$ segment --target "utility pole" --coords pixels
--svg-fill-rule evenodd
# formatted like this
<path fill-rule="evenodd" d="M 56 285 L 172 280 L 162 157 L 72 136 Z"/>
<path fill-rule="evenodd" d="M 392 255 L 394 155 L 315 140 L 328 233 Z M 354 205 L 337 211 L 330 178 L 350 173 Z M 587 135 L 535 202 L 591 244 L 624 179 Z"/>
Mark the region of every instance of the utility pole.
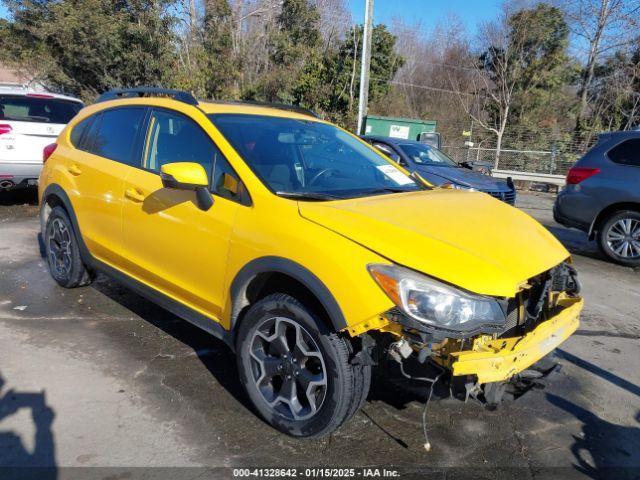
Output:
<path fill-rule="evenodd" d="M 196 23 L 197 19 L 195 0 L 189 0 L 189 9 L 190 25 L 191 33 L 192 35 L 196 27 Z"/>
<path fill-rule="evenodd" d="M 362 49 L 361 72 L 359 98 L 358 120 L 357 133 L 364 134 L 364 120 L 367 114 L 368 104 L 369 79 L 370 71 L 371 50 L 373 19 L 373 8 L 374 0 L 365 0 L 365 16 Z"/>

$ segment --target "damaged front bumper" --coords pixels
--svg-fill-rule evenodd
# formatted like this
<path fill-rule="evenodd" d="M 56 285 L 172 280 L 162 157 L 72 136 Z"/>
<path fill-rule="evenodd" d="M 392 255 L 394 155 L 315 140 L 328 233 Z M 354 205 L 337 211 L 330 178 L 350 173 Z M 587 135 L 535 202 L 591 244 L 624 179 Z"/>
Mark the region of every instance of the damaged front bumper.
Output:
<path fill-rule="evenodd" d="M 552 351 L 567 339 L 579 327 L 579 316 L 583 306 L 583 300 L 579 298 L 566 298 L 559 300 L 558 305 L 561 309 L 552 317 L 540 323 L 531 331 L 521 336 L 506 338 L 494 338 L 490 336 L 482 336 L 474 338 L 471 349 L 455 351 L 453 346 L 443 345 L 439 362 L 450 370 L 453 376 L 475 376 L 478 384 L 506 381 L 526 369 Z"/>

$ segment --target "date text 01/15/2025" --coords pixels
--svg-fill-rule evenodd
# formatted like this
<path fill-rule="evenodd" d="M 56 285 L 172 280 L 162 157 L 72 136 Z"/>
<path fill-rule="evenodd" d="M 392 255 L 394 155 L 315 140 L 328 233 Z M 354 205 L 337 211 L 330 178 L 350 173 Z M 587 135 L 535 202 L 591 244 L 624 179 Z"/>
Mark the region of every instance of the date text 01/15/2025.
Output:
<path fill-rule="evenodd" d="M 397 470 L 384 468 L 306 468 L 302 469 L 292 468 L 240 468 L 233 470 L 233 477 L 253 477 L 276 478 L 355 478 L 359 477 L 364 478 L 389 478 L 400 477 L 400 473 Z"/>

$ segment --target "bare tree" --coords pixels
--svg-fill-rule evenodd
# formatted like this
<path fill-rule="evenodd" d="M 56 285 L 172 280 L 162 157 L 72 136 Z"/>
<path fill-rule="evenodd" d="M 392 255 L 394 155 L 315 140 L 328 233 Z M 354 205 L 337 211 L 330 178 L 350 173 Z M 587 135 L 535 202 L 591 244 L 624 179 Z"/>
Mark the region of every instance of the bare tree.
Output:
<path fill-rule="evenodd" d="M 517 23 L 519 18 L 513 16 L 506 3 L 498 20 L 493 22 L 485 23 L 480 26 L 478 37 L 479 44 L 483 50 L 480 55 L 472 55 L 469 63 L 473 71 L 466 86 L 459 83 L 460 78 L 450 77 L 452 86 L 457 93 L 461 105 L 475 123 L 494 134 L 496 138 L 496 153 L 494 167 L 498 167 L 504 135 L 514 99 L 514 93 L 523 69 L 525 49 L 524 35 L 517 34 L 527 27 L 526 22 Z"/>
<path fill-rule="evenodd" d="M 594 78 L 594 73 L 597 62 L 605 55 L 630 43 L 638 34 L 638 17 L 640 13 L 640 0 L 564 0 L 558 2 L 558 7 L 564 10 L 566 18 L 574 35 L 578 38 L 577 45 L 585 44 L 585 63 L 582 77 L 580 82 L 578 111 L 576 121 L 576 128 L 580 127 L 588 109 L 589 103 L 588 92 Z"/>
<path fill-rule="evenodd" d="M 449 15 L 432 31 L 428 31 L 420 24 L 408 24 L 399 20 L 393 20 L 391 30 L 396 37 L 396 49 L 405 61 L 392 82 L 395 90 L 390 99 L 386 99 L 376 108 L 386 114 L 416 118 L 427 118 L 438 122 L 440 132 L 450 141 L 454 138 L 460 138 L 462 128 L 468 128 L 469 117 L 460 105 L 456 93 L 451 90 L 450 77 L 456 77 L 456 84 L 467 85 L 467 78 L 473 69 L 469 67 L 469 43 L 463 23 L 455 16 Z"/>
<path fill-rule="evenodd" d="M 590 95 L 590 111 L 599 129 L 614 130 L 620 129 L 625 130 L 633 128 L 640 119 L 640 45 L 638 53 L 628 52 L 619 52 L 605 63 L 604 70 L 604 75 L 596 70 Z M 585 139 L 590 140 L 591 130 Z"/>
<path fill-rule="evenodd" d="M 325 48 L 334 45 L 338 41 L 343 39 L 344 35 L 348 33 L 352 25 L 353 21 L 345 0 L 313 0 L 313 3 L 319 11 L 320 15 L 319 29 L 323 37 L 325 44 Z"/>

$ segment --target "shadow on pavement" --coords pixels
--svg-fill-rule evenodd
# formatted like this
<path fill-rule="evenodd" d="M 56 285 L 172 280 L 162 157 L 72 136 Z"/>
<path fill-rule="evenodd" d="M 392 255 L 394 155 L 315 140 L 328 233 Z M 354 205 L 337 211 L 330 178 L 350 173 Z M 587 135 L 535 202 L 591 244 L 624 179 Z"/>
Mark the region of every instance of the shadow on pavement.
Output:
<path fill-rule="evenodd" d="M 93 288 L 132 312 L 144 320 L 192 349 L 202 363 L 218 382 L 240 403 L 248 410 L 260 418 L 247 396 L 245 391 L 239 380 L 235 355 L 225 343 L 208 334 L 203 334 L 202 330 L 114 281 L 100 274 L 92 284 Z M 379 400 L 398 410 L 403 409 L 414 400 L 424 404 L 429 391 L 425 383 L 406 380 L 396 372 L 385 369 L 383 375 L 374 375 L 369 396 L 370 400 Z M 440 381 L 434 392 L 434 399 L 449 397 L 449 387 Z"/>
<path fill-rule="evenodd" d="M 562 349 L 558 348 L 556 352 L 557 355 L 567 361 L 607 381 L 639 397 L 640 397 L 640 386 L 634 384 L 625 379 L 622 378 L 589 362 L 569 353 Z"/>
<path fill-rule="evenodd" d="M 38 392 L 17 392 L 13 390 L 9 390 L 2 394 L 2 389 L 5 383 L 3 378 L 0 374 L 0 421 L 13 415 L 23 408 L 29 410 L 35 427 L 35 435 L 33 452 L 29 451 L 23 443 L 21 436 L 17 432 L 0 430 L 0 478 L 23 479 L 29 479 L 36 478 L 44 480 L 55 480 L 58 475 L 55 458 L 55 444 L 51 426 L 55 415 L 53 410 L 47 405 L 44 391 Z"/>
<path fill-rule="evenodd" d="M 582 435 L 574 435 L 571 450 L 576 462 L 573 467 L 581 473 L 594 479 L 613 478 L 620 480 L 635 479 L 640 478 L 640 428 L 636 426 L 625 426 L 612 423 L 602 419 L 592 412 L 572 402 L 553 394 L 547 394 L 546 398 L 553 405 L 572 415 L 582 423 Z M 640 410 L 636 415 L 636 420 L 640 425 Z"/>
<path fill-rule="evenodd" d="M 255 412 L 246 395 L 244 389 L 240 383 L 234 354 L 225 343 L 208 334 L 203 334 L 202 330 L 143 297 L 138 295 L 127 288 L 100 274 L 92 284 L 93 288 L 129 310 L 150 324 L 158 328 L 182 343 L 192 348 L 200 361 L 222 386 L 248 410 Z"/>
<path fill-rule="evenodd" d="M 578 471 L 594 479 L 613 478 L 620 480 L 632 479 L 637 480 L 640 476 L 640 410 L 636 413 L 635 420 L 638 426 L 628 426 L 615 424 L 602 419 L 592 412 L 570 401 L 556 395 L 548 393 L 546 397 L 550 403 L 570 414 L 583 423 L 581 436 L 574 436 L 574 442 L 570 449 L 577 463 L 575 467 Z M 555 352 L 561 358 L 635 395 L 640 397 L 640 386 L 634 384 L 629 381 L 559 348 Z"/>
<path fill-rule="evenodd" d="M 601 254 L 595 241 L 589 241 L 587 234 L 581 231 L 564 227 L 557 225 L 551 225 L 545 224 L 544 226 L 573 254 L 608 262 L 609 260 Z"/>

